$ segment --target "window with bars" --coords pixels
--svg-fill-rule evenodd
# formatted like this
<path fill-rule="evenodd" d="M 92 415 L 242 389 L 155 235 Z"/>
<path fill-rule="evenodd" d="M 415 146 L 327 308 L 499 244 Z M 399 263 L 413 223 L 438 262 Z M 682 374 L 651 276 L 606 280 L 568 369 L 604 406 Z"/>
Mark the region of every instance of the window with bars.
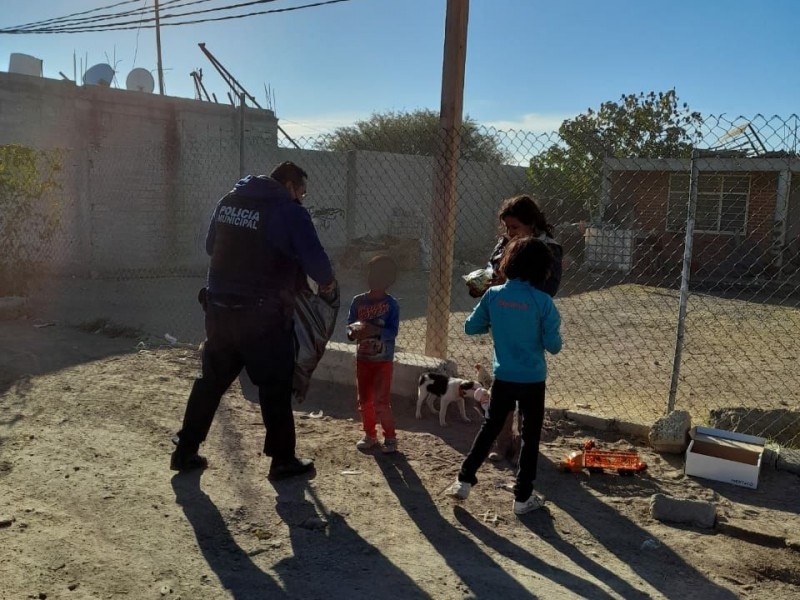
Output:
<path fill-rule="evenodd" d="M 695 230 L 700 233 L 746 234 L 747 213 L 750 190 L 750 176 L 738 174 L 716 174 L 701 174 L 698 183 L 698 191 L 695 221 Z M 668 231 L 680 232 L 685 230 L 689 198 L 690 176 L 686 174 L 672 174 L 670 178 L 667 227 Z"/>

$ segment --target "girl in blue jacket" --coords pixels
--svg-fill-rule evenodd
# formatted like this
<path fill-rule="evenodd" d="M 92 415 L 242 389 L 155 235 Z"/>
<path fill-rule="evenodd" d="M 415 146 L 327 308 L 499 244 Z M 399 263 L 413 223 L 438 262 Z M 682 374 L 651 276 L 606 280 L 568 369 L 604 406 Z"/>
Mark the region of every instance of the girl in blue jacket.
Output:
<path fill-rule="evenodd" d="M 499 268 L 507 283 L 489 289 L 465 322 L 466 335 L 492 334 L 494 345 L 494 380 L 488 414 L 453 485 L 448 488 L 447 494 L 458 499 L 466 499 L 473 485 L 477 483 L 476 473 L 487 457 L 510 412 L 519 404 L 522 446 L 515 488 L 514 513 L 523 514 L 542 507 L 544 502 L 534 491 L 540 435 L 544 416 L 545 384 L 547 369 L 545 351 L 555 355 L 561 350 L 560 315 L 550 295 L 538 289 L 549 275 L 552 255 L 545 242 L 533 237 L 514 238 L 506 248 Z"/>

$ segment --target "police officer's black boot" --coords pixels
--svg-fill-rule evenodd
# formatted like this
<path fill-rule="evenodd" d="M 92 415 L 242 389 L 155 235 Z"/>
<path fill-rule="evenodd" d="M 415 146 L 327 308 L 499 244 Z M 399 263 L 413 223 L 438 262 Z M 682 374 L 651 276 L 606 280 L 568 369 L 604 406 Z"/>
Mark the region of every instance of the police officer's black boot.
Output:
<path fill-rule="evenodd" d="M 268 479 L 272 481 L 276 481 L 306 474 L 313 472 L 314 468 L 314 460 L 294 457 L 287 460 L 280 460 L 273 458 L 268 475 Z"/>
<path fill-rule="evenodd" d="M 176 450 L 172 453 L 170 463 L 170 469 L 176 471 L 188 471 L 207 468 L 208 462 L 206 458 L 198 454 L 198 450 L 191 450 L 181 446 L 179 437 L 175 436 L 172 441 L 176 446 Z"/>

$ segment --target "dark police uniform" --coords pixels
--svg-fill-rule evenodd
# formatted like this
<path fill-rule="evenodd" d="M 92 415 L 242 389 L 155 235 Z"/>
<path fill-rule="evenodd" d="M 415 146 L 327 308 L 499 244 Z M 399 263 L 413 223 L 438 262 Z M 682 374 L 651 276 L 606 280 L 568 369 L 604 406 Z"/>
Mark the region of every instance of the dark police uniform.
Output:
<path fill-rule="evenodd" d="M 273 465 L 294 459 L 296 442 L 291 400 L 295 353 L 292 324 L 295 295 L 299 285 L 304 284 L 306 274 L 322 286 L 334 280 L 331 264 L 319 240 L 308 211 L 292 199 L 287 189 L 277 181 L 265 176 L 248 176 L 237 183 L 233 190 L 220 200 L 213 214 L 206 241 L 206 250 L 211 257 L 204 303 L 207 338 L 202 351 L 202 375 L 194 383 L 187 405 L 182 428 L 177 437 L 178 452 L 185 456 L 197 453 L 200 444 L 205 440 L 222 396 L 244 368 L 258 389 L 263 421 L 267 431 L 264 448 L 265 454 L 273 457 Z"/>

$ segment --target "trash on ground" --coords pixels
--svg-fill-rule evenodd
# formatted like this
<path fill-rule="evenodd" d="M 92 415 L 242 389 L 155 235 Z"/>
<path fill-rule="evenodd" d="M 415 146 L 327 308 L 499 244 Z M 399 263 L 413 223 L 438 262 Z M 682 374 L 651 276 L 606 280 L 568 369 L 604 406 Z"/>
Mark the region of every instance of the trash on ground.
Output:
<path fill-rule="evenodd" d="M 661 546 L 661 542 L 653 538 L 648 538 L 642 543 L 641 548 L 643 550 L 652 550 L 657 549 Z"/>
<path fill-rule="evenodd" d="M 323 418 L 324 415 L 322 410 L 318 410 L 318 411 L 308 413 L 308 418 L 315 419 L 319 419 Z"/>
<path fill-rule="evenodd" d="M 164 333 L 164 339 L 168 342 L 173 345 L 177 343 L 177 338 L 168 333 Z"/>
<path fill-rule="evenodd" d="M 363 474 L 363 471 L 359 470 L 345 470 L 340 473 L 342 475 L 358 475 Z"/>
<path fill-rule="evenodd" d="M 491 510 L 488 510 L 484 513 L 478 515 L 481 519 L 483 523 L 490 523 L 496 525 L 503 520 L 497 513 Z"/>

